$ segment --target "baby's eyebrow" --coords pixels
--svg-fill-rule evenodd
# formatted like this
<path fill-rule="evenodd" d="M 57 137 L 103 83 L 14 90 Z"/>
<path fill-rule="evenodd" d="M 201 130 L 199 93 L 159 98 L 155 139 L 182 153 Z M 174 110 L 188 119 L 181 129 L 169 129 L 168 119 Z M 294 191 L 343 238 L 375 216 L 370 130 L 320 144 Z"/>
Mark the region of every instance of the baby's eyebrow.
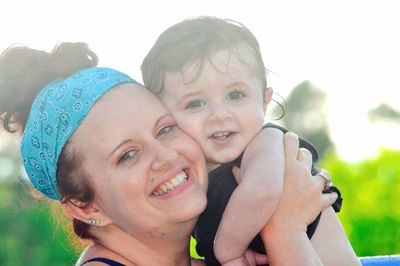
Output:
<path fill-rule="evenodd" d="M 242 81 L 237 81 L 233 82 L 227 85 L 227 88 L 230 88 L 238 86 L 243 86 L 247 87 L 248 86 L 247 83 L 246 83 Z"/>
<path fill-rule="evenodd" d="M 187 94 L 184 95 L 178 99 L 178 103 L 179 103 L 186 100 L 188 98 L 192 98 L 201 96 L 202 92 L 203 91 L 199 90 L 197 91 L 191 92 Z"/>

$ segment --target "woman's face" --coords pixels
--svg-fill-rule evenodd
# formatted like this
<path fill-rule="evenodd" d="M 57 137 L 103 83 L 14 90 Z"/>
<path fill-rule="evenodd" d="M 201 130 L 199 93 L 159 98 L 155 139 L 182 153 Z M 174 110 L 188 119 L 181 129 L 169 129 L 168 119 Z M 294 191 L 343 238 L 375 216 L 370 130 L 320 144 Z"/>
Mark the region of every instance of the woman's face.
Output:
<path fill-rule="evenodd" d="M 206 206 L 207 177 L 203 155 L 197 143 L 175 126 L 176 122 L 156 97 L 144 88 L 134 84 L 123 84 L 107 92 L 91 110 L 83 123 L 71 138 L 71 143 L 83 159 L 83 167 L 89 177 L 89 184 L 93 187 L 95 194 L 93 205 L 103 212 L 117 226 L 132 234 L 144 234 L 159 235 L 164 234 L 169 225 L 173 226 L 182 222 L 196 219 Z"/>

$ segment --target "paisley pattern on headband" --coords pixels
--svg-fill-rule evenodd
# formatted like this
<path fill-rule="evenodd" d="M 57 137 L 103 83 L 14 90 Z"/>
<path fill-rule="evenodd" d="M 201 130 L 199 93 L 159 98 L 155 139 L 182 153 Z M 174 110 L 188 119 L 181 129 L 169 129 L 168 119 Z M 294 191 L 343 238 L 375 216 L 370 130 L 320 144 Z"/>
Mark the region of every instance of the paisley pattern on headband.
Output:
<path fill-rule="evenodd" d="M 25 169 L 34 187 L 43 194 L 52 199 L 59 200 L 61 196 L 58 191 L 56 178 L 57 168 L 57 163 L 62 150 L 67 141 L 82 122 L 96 101 L 106 92 L 110 89 L 122 83 L 138 83 L 125 74 L 109 68 L 92 67 L 80 71 L 62 80 L 58 80 L 51 83 L 41 90 L 33 102 L 25 129 L 21 144 L 21 152 Z"/>

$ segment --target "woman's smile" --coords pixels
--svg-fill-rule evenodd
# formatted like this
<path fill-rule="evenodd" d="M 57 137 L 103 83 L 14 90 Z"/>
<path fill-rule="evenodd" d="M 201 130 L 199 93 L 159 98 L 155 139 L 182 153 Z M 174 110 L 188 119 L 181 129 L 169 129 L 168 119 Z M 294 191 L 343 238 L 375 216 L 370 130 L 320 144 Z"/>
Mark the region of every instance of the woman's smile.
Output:
<path fill-rule="evenodd" d="M 158 196 L 164 195 L 174 190 L 179 186 L 186 182 L 188 179 L 188 178 L 187 174 L 183 171 L 177 175 L 169 180 L 165 182 L 156 188 L 152 193 L 153 195 Z"/>

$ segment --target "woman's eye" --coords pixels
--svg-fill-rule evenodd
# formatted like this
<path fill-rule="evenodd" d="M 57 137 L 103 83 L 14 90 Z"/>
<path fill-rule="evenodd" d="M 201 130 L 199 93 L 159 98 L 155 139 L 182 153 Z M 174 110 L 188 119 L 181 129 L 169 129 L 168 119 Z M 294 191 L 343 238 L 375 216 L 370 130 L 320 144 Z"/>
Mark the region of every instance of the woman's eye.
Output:
<path fill-rule="evenodd" d="M 240 91 L 235 90 L 235 91 L 230 92 L 227 96 L 227 98 L 228 100 L 237 101 L 243 98 L 244 96 L 245 98 L 245 94 Z"/>
<path fill-rule="evenodd" d="M 119 164 L 123 163 L 131 159 L 135 158 L 137 151 L 133 150 L 130 150 L 126 152 L 119 158 L 118 163 Z"/>
<path fill-rule="evenodd" d="M 206 105 L 205 101 L 203 100 L 193 100 L 189 102 L 185 107 L 185 109 L 193 109 L 201 107 Z"/>
<path fill-rule="evenodd" d="M 159 137 L 167 134 L 171 132 L 176 128 L 176 124 L 171 124 L 173 125 L 164 126 L 166 127 L 161 128 L 157 134 L 157 137 Z"/>

